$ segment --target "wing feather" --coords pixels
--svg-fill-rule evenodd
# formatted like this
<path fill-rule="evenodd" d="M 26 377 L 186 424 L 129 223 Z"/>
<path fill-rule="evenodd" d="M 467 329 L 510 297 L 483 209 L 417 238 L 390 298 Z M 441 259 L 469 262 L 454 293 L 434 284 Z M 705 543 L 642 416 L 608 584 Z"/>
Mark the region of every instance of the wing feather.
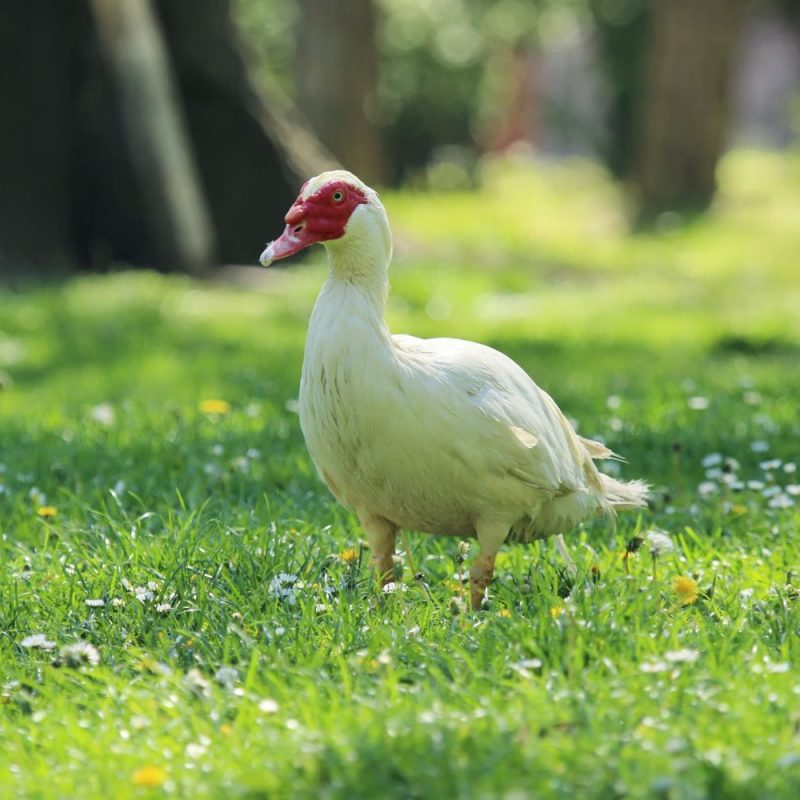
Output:
<path fill-rule="evenodd" d="M 490 451 L 495 469 L 540 490 L 556 495 L 601 484 L 591 461 L 590 450 L 577 435 L 569 422 L 549 395 L 538 387 L 522 368 L 500 352 L 476 343 L 451 339 L 419 339 L 409 336 L 394 336 L 398 349 L 419 368 L 424 369 L 429 381 L 441 384 L 439 395 L 446 396 L 449 411 L 463 419 L 464 430 L 475 436 L 481 427 L 483 455 Z M 483 427 L 475 422 L 484 417 Z"/>

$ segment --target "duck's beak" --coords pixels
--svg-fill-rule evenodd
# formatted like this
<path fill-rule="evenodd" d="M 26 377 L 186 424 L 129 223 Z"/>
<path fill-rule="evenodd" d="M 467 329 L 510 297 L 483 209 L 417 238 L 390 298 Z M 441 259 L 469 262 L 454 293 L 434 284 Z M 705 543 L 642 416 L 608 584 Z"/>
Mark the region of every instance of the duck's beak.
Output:
<path fill-rule="evenodd" d="M 262 253 L 259 260 L 262 266 L 268 267 L 273 261 L 288 257 L 315 243 L 318 239 L 308 232 L 307 226 L 293 225 L 287 225 L 283 233 L 279 238 L 269 243 Z"/>
<path fill-rule="evenodd" d="M 288 257 L 319 241 L 319 237 L 310 231 L 306 217 L 307 210 L 302 199 L 298 198 L 285 216 L 286 227 L 280 237 L 269 243 L 260 256 L 260 263 L 266 267 L 276 260 Z"/>

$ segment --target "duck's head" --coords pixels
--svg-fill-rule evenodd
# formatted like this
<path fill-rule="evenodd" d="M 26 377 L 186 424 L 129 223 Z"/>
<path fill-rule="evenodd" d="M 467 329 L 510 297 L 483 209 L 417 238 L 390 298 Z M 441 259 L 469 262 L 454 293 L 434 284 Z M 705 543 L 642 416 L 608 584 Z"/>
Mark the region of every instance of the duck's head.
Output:
<path fill-rule="evenodd" d="M 363 251 L 388 257 L 391 251 L 391 242 L 387 218 L 377 194 L 353 174 L 342 169 L 323 173 L 308 180 L 302 187 L 299 195 L 285 216 L 286 227 L 280 236 L 268 244 L 260 257 L 260 264 L 268 267 L 273 261 L 290 256 L 317 242 L 327 246 L 331 254 Z"/>

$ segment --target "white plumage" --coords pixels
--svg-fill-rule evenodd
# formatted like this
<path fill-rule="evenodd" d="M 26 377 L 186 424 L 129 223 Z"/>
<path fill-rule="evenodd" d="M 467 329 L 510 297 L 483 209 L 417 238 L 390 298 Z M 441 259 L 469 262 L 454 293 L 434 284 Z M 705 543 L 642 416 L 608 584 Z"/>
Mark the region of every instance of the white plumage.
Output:
<path fill-rule="evenodd" d="M 481 552 L 470 571 L 473 607 L 479 605 L 492 575 L 495 555 L 504 540 L 526 541 L 558 534 L 597 514 L 644 505 L 648 487 L 642 482 L 621 483 L 597 471 L 592 459 L 614 456 L 604 445 L 579 437 L 551 398 L 512 359 L 484 345 L 455 339 L 424 339 L 390 333 L 384 318 L 392 240 L 387 217 L 377 195 L 349 172 L 335 171 L 311 179 L 299 199 L 324 196 L 326 186 L 347 184 L 363 194 L 366 200 L 355 206 L 340 237 L 325 241 L 331 271 L 311 314 L 300 388 L 300 421 L 309 451 L 323 480 L 340 503 L 355 510 L 363 526 L 378 569 L 384 577 L 390 572 L 397 529 L 405 528 L 443 535 L 477 536 Z M 262 254 L 262 264 L 271 262 L 277 242 Z"/>

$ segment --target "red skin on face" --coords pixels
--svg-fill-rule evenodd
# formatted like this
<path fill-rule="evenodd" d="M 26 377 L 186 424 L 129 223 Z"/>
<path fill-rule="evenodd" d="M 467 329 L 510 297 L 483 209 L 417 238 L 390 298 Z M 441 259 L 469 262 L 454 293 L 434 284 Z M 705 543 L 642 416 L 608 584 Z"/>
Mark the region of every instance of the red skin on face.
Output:
<path fill-rule="evenodd" d="M 367 202 L 365 194 L 359 189 L 342 180 L 329 183 L 312 195 L 303 200 L 302 192 L 285 217 L 286 224 L 295 226 L 304 221 L 309 232 L 315 235 L 315 241 L 324 241 L 341 237 L 344 233 L 347 222 L 357 206 Z"/>
<path fill-rule="evenodd" d="M 358 205 L 367 203 L 367 197 L 362 190 L 341 179 L 327 184 L 307 198 L 302 198 L 302 192 L 285 216 L 286 227 L 282 235 L 270 244 L 262 257 L 262 263 L 268 264 L 273 260 L 284 258 L 294 254 L 314 243 L 336 239 L 343 236 L 350 217 Z"/>

